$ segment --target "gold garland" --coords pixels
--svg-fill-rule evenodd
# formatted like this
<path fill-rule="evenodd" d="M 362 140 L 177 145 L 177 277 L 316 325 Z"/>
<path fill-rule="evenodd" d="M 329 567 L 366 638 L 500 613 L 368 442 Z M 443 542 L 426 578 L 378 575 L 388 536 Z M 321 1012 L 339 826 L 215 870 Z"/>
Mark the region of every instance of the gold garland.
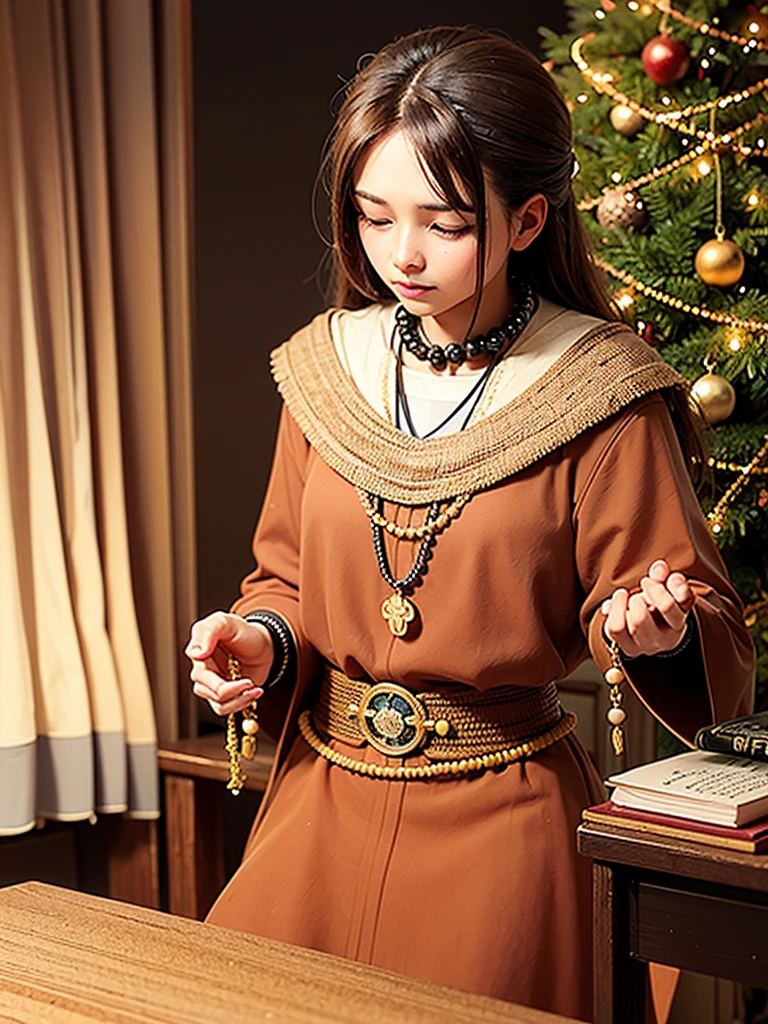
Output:
<path fill-rule="evenodd" d="M 749 464 L 743 468 L 741 474 L 728 488 L 707 516 L 712 534 L 718 534 L 722 531 L 728 507 L 746 485 L 754 467 L 758 466 L 768 454 L 768 434 L 765 441 Z"/>
<path fill-rule="evenodd" d="M 699 318 L 715 323 L 760 333 L 768 333 L 768 323 L 755 320 L 745 320 L 732 314 L 709 310 L 705 307 L 688 303 L 679 298 L 645 284 L 631 274 L 616 267 L 601 258 L 595 258 L 596 265 L 641 294 L 652 298 L 661 304 Z"/>
<path fill-rule="evenodd" d="M 705 103 L 667 111 L 654 111 L 644 106 L 612 85 L 613 75 L 609 72 L 598 72 L 593 69 L 583 55 L 583 47 L 586 42 L 595 37 L 595 33 L 588 33 L 574 41 L 571 48 L 571 58 L 584 78 L 598 92 L 609 96 L 617 103 L 627 106 L 645 119 L 669 128 L 679 134 L 697 138 L 703 143 L 708 142 L 711 148 L 725 147 L 735 149 L 731 144 L 733 139 L 751 128 L 759 121 L 766 119 L 766 114 L 759 113 L 752 121 L 731 129 L 719 136 L 713 132 L 682 123 L 685 119 L 718 107 L 723 110 L 732 104 L 741 102 L 760 93 L 768 87 L 768 78 L 763 79 L 749 87 Z M 759 149 L 755 155 L 766 155 L 764 150 Z"/>
<path fill-rule="evenodd" d="M 745 625 L 749 628 L 755 625 L 759 617 L 768 611 L 768 595 L 763 595 L 761 599 L 746 606 L 744 610 L 743 618 Z"/>
<path fill-rule="evenodd" d="M 763 50 L 767 48 L 764 42 L 753 37 L 749 39 L 729 33 L 723 30 L 715 28 L 707 23 L 700 22 L 674 9 L 671 4 L 670 0 L 651 0 L 656 8 L 668 16 L 694 29 L 702 34 L 728 42 L 742 47 L 749 46 L 755 50 Z"/>
<path fill-rule="evenodd" d="M 606 194 L 617 189 L 626 192 L 632 191 L 637 188 L 650 183 L 679 169 L 702 156 L 710 146 L 701 146 L 689 153 L 630 181 L 606 186 L 600 196 L 582 200 L 577 205 L 578 211 L 587 212 L 598 206 Z"/>
<path fill-rule="evenodd" d="M 756 466 L 751 464 L 744 465 L 733 462 L 727 462 L 710 457 L 707 461 L 707 465 L 711 468 L 721 471 L 725 471 L 742 474 L 763 475 L 768 475 L 768 467 Z"/>

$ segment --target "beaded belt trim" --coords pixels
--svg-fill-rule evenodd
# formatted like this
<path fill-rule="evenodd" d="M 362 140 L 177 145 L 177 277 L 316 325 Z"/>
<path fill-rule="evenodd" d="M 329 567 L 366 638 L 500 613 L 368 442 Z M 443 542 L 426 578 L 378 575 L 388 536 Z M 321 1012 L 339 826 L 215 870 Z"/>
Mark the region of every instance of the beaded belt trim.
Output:
<path fill-rule="evenodd" d="M 539 688 L 502 687 L 483 692 L 469 689 L 456 693 L 414 693 L 392 682 L 371 683 L 349 679 L 343 672 L 327 666 L 318 701 L 312 712 L 303 712 L 298 723 L 305 740 L 318 753 L 347 770 L 378 777 L 414 779 L 443 774 L 464 774 L 521 760 L 557 741 L 575 728 L 577 716 L 563 711 L 554 682 Z M 358 746 L 368 744 L 388 756 L 403 757 L 418 752 L 434 763 L 417 766 L 387 766 L 356 760 L 331 748 L 318 733 Z"/>

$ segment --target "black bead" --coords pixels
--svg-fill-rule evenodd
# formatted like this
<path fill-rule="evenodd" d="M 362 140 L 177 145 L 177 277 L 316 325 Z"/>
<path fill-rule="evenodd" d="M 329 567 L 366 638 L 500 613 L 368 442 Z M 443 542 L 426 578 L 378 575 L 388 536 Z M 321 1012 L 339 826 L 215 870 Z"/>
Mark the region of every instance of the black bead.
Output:
<path fill-rule="evenodd" d="M 465 358 L 464 350 L 460 344 L 452 343 L 445 348 L 445 356 L 449 362 L 457 365 L 461 365 Z"/>
<path fill-rule="evenodd" d="M 466 341 L 465 346 L 466 353 L 469 358 L 474 358 L 483 354 L 485 350 L 485 339 L 483 335 L 479 335 Z"/>
<path fill-rule="evenodd" d="M 428 345 L 422 340 L 418 340 L 414 348 L 411 350 L 416 357 L 423 361 L 427 360 L 430 356 L 430 350 Z"/>
<path fill-rule="evenodd" d="M 490 330 L 486 336 L 486 348 L 489 353 L 494 354 L 498 353 L 503 345 L 505 340 L 504 332 L 500 328 L 496 327 Z"/>
<path fill-rule="evenodd" d="M 430 362 L 435 369 L 440 370 L 444 369 L 447 364 L 446 354 L 442 347 L 435 345 L 429 350 L 428 358 Z"/>

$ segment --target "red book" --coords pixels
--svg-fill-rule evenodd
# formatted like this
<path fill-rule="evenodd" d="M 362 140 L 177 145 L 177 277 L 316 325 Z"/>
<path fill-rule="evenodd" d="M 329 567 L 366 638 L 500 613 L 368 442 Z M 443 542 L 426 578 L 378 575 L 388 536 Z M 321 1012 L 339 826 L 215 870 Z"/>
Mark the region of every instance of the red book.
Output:
<path fill-rule="evenodd" d="M 635 831 L 654 834 L 752 853 L 762 853 L 768 851 L 768 816 L 739 827 L 721 826 L 704 822 L 623 807 L 609 801 L 604 803 L 584 809 L 582 813 L 582 821 L 627 828 Z"/>

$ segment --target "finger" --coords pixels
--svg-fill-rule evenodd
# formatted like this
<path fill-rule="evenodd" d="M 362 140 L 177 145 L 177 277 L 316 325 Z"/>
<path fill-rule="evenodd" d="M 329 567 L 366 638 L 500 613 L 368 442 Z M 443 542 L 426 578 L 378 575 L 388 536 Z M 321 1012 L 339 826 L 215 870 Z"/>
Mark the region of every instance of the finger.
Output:
<path fill-rule="evenodd" d="M 685 625 L 685 618 L 683 618 L 681 629 L 673 629 L 660 617 L 649 610 L 642 595 L 635 595 L 630 601 L 628 617 L 629 621 L 629 629 L 637 647 L 637 652 L 641 654 L 651 656 L 664 651 L 672 650 L 680 641 L 684 633 Z"/>
<path fill-rule="evenodd" d="M 632 595 L 629 599 L 627 614 L 627 630 L 635 645 L 636 651 L 633 653 L 650 653 L 658 641 L 659 628 L 654 618 L 654 614 L 649 608 L 644 595 L 642 591 Z"/>
<path fill-rule="evenodd" d="M 685 625 L 686 613 L 668 588 L 662 583 L 657 582 L 649 577 L 644 577 L 640 582 L 641 590 L 646 599 L 647 604 L 656 611 L 658 624 L 667 626 L 674 631 L 682 631 Z"/>
<path fill-rule="evenodd" d="M 186 656 L 192 659 L 202 660 L 211 656 L 219 644 L 224 644 L 236 635 L 239 625 L 238 617 L 222 612 L 216 612 L 194 623 L 190 632 L 190 639 L 185 650 Z"/>
<path fill-rule="evenodd" d="M 623 588 L 618 588 L 612 596 L 604 629 L 606 635 L 617 643 L 624 653 L 633 656 L 637 653 L 636 644 L 628 630 L 627 616 L 629 601 L 629 592 Z"/>
<path fill-rule="evenodd" d="M 666 582 L 667 588 L 677 602 L 686 613 L 692 608 L 696 600 L 696 596 L 688 580 L 683 573 L 677 572 L 672 572 Z"/>
<path fill-rule="evenodd" d="M 666 580 L 670 572 L 670 567 L 666 560 L 662 559 L 656 559 L 651 565 L 648 572 L 649 577 L 658 582 L 664 583 Z"/>
<path fill-rule="evenodd" d="M 201 698 L 222 702 L 230 700 L 247 694 L 252 699 L 256 699 L 263 694 L 263 689 L 257 686 L 250 681 L 224 681 L 220 680 L 213 682 L 208 678 L 194 679 L 193 692 Z"/>
<path fill-rule="evenodd" d="M 252 704 L 253 698 L 240 696 L 236 698 L 225 702 L 221 702 L 209 699 L 208 702 L 213 711 L 220 716 L 225 716 L 240 711 L 244 710 Z"/>

